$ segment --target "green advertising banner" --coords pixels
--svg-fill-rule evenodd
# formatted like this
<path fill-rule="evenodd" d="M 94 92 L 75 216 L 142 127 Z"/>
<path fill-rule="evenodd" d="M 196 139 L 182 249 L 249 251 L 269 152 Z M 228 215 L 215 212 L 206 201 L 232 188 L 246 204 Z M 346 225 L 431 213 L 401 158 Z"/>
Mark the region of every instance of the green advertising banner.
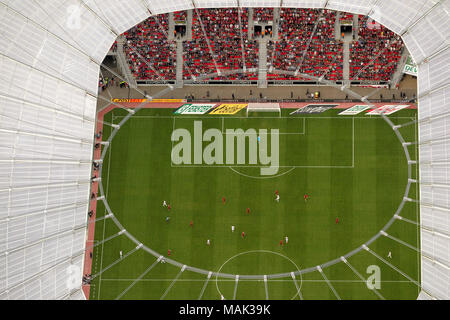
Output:
<path fill-rule="evenodd" d="M 185 104 L 173 112 L 176 114 L 203 114 L 213 108 L 217 104 Z"/>
<path fill-rule="evenodd" d="M 403 70 L 403 73 L 408 74 L 413 76 L 417 76 L 417 66 L 414 62 L 410 56 L 407 59 L 405 66 Z"/>
<path fill-rule="evenodd" d="M 374 106 L 370 105 L 356 105 L 338 114 L 339 115 L 355 115 L 361 113 L 361 112 L 366 110 Z"/>

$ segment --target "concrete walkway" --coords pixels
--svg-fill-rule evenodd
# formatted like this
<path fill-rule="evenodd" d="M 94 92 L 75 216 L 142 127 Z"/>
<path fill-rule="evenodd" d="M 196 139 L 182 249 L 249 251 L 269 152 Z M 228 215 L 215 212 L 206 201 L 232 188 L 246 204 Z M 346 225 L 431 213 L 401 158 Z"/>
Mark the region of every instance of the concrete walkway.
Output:
<path fill-rule="evenodd" d="M 291 92 L 294 99 L 307 99 L 306 92 L 320 91 L 321 99 L 326 99 L 341 100 L 346 98 L 346 93 L 338 89 L 325 86 L 270 86 L 267 88 L 259 88 L 255 86 L 237 86 L 215 85 L 211 86 L 203 85 L 194 86 L 186 85 L 182 88 L 176 88 L 159 98 L 178 99 L 183 99 L 192 94 L 197 99 L 206 99 L 208 90 L 211 99 L 221 99 L 225 100 L 232 99 L 232 94 L 234 94 L 236 99 L 245 99 L 248 101 L 254 101 L 259 98 L 260 94 L 265 98 L 278 100 L 285 99 L 291 99 Z M 408 97 L 412 97 L 417 94 L 417 80 L 410 76 L 406 76 L 400 83 L 400 90 L 396 90 L 354 87 L 350 88 L 355 92 L 362 96 L 370 96 L 369 100 L 376 100 L 380 99 L 380 94 L 386 99 L 392 99 L 394 93 L 398 100 L 401 92 L 405 93 Z M 142 94 L 133 89 L 121 88 L 114 86 L 105 90 L 101 95 L 109 101 L 110 95 L 114 98 L 143 98 Z M 162 85 L 160 86 L 139 86 L 140 91 L 145 91 L 148 95 L 152 95 L 168 87 Z M 99 98 L 98 103 L 99 108 L 103 107 L 109 103 Z M 315 101 L 311 100 L 312 104 Z"/>
<path fill-rule="evenodd" d="M 169 15 L 169 21 L 168 34 L 168 38 L 169 40 L 173 40 L 174 38 L 175 25 L 174 20 L 174 16 L 173 12 L 170 12 Z"/>
<path fill-rule="evenodd" d="M 277 41 L 279 40 L 279 36 L 280 30 L 279 32 L 280 27 L 280 23 L 281 9 L 279 8 L 274 8 L 273 13 L 273 35 L 272 39 L 273 41 Z"/>
<path fill-rule="evenodd" d="M 359 15 L 355 14 L 353 16 L 353 32 L 356 41 L 359 40 Z"/>
<path fill-rule="evenodd" d="M 188 41 L 192 41 L 192 35 L 193 17 L 193 10 L 187 10 L 187 22 L 186 29 L 187 27 L 186 40 Z"/>
<path fill-rule="evenodd" d="M 392 82 L 392 86 L 395 87 L 400 81 L 403 76 L 403 70 L 406 64 L 407 59 L 409 55 L 409 52 L 406 47 L 405 47 L 402 52 L 402 54 L 399 62 L 397 65 L 396 70 L 392 76 L 391 80 Z"/>
<path fill-rule="evenodd" d="M 176 44 L 176 86 L 178 87 L 182 87 L 183 85 L 183 73 L 184 67 L 183 46 L 183 41 L 177 39 Z"/>
<path fill-rule="evenodd" d="M 124 51 L 124 45 L 126 40 L 124 36 L 119 36 L 117 39 L 117 47 L 116 56 L 118 69 L 119 69 L 121 74 L 124 75 L 125 80 L 132 88 L 136 88 L 137 86 L 136 80 L 133 73 L 131 71 L 128 64 Z"/>
<path fill-rule="evenodd" d="M 258 42 L 259 48 L 258 69 L 258 88 L 267 88 L 267 40 L 265 39 L 259 39 Z"/>
<path fill-rule="evenodd" d="M 353 38 L 351 33 L 346 33 L 344 38 L 343 45 L 343 77 L 344 83 L 348 82 L 350 78 L 350 46 L 353 40 Z"/>
<path fill-rule="evenodd" d="M 252 39 L 253 37 L 254 29 L 253 12 L 254 14 L 253 8 L 249 8 L 248 11 L 248 39 Z"/>
<path fill-rule="evenodd" d="M 340 28 L 340 12 L 336 12 L 335 19 L 334 32 L 335 36 L 335 40 L 338 41 L 341 39 Z"/>

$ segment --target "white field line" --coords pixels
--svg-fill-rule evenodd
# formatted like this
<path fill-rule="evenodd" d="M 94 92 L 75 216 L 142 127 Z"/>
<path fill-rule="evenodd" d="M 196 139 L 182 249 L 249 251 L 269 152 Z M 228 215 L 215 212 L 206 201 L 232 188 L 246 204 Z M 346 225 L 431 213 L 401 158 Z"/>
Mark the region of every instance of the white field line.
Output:
<path fill-rule="evenodd" d="M 124 281 L 129 282 L 138 280 L 138 282 L 167 282 L 175 280 L 173 279 L 129 279 L 123 278 L 121 279 L 105 278 L 101 280 L 104 282 L 107 281 L 119 281 L 117 282 Z M 328 279 L 329 282 L 340 283 L 366 283 L 366 280 L 334 280 Z M 380 283 L 411 283 L 411 281 L 405 280 L 380 280 Z M 267 279 L 267 282 L 293 282 L 292 278 L 286 278 L 284 279 Z M 178 279 L 177 282 L 205 282 L 205 279 Z M 239 282 L 263 282 L 263 279 L 239 279 Z M 326 283 L 326 281 L 317 279 L 318 280 L 310 280 L 302 279 L 302 282 L 319 283 Z M 217 281 L 222 282 L 235 282 L 235 279 L 217 279 Z"/>
<path fill-rule="evenodd" d="M 98 268 L 97 267 L 99 259 L 99 250 L 98 248 L 94 251 L 96 252 L 95 255 L 95 263 L 94 267 L 93 271 L 94 269 L 94 274 L 97 273 Z M 96 286 L 94 286 L 93 289 L 92 295 L 95 296 L 95 292 Z M 103 220 L 103 223 L 107 222 Z M 94 242 L 95 244 L 95 239 Z M 91 286 L 92 288 L 92 283 Z"/>
<path fill-rule="evenodd" d="M 268 289 L 267 279 L 264 279 L 265 295 L 266 300 L 269 300 L 269 296 Z"/>
<path fill-rule="evenodd" d="M 352 166 L 354 169 L 355 163 L 355 140 L 354 133 L 355 131 L 354 118 L 352 118 Z"/>
<path fill-rule="evenodd" d="M 420 249 L 419 242 L 420 234 L 420 227 L 416 226 L 417 230 L 416 235 L 416 248 L 419 248 L 417 252 L 417 282 L 420 283 L 420 272 L 421 274 L 420 267 Z M 419 201 L 416 202 L 416 221 L 420 223 L 419 218 L 419 203 L 420 199 L 419 198 L 418 182 L 415 183 L 416 187 L 416 199 L 419 200 Z M 418 125 L 417 122 L 418 121 L 417 117 L 418 117 L 416 112 L 415 121 L 416 119 L 415 132 L 415 140 L 418 141 L 417 130 Z M 417 181 L 420 181 L 419 172 L 419 167 L 420 166 L 416 165 L 416 177 L 415 177 Z M 419 161 L 417 152 L 418 146 L 416 146 L 418 145 L 414 146 L 415 150 L 415 159 L 413 160 Z M 419 294 L 421 290 L 419 286 L 417 289 Z"/>
<path fill-rule="evenodd" d="M 117 296 L 115 300 L 118 300 L 122 298 L 133 286 L 147 274 L 159 263 L 159 260 L 155 260 L 152 265 L 148 268 L 135 280 L 121 293 Z"/>
<path fill-rule="evenodd" d="M 305 119 L 307 118 L 303 118 L 303 128 L 302 132 L 291 132 L 293 133 L 285 132 L 287 133 L 283 132 L 277 133 L 280 135 L 304 135 L 305 133 L 305 127 L 306 123 Z M 225 119 L 226 118 L 222 117 L 221 126 L 221 133 L 224 134 L 228 134 L 224 131 L 225 129 L 225 124 L 224 126 Z M 218 118 L 182 118 L 184 119 L 198 119 L 207 120 L 216 119 Z M 183 117 L 170 117 L 174 119 L 174 123 L 176 118 L 181 118 Z M 297 118 L 287 117 L 285 118 L 290 119 L 295 119 Z M 247 120 L 250 118 L 238 118 L 241 119 Z M 272 117 L 269 119 L 279 119 L 281 118 L 276 118 Z M 173 130 L 175 130 L 175 124 L 173 127 Z M 270 118 L 268 117 L 262 117 L 265 118 Z M 340 119 L 344 119 L 342 118 L 337 118 Z M 238 117 L 233 118 L 234 119 Z"/>
<path fill-rule="evenodd" d="M 277 134 L 282 135 L 304 135 L 305 133 L 305 126 L 306 122 L 305 119 L 307 118 L 303 118 L 303 125 L 302 132 L 281 132 Z M 221 132 L 222 134 L 226 134 L 228 133 L 223 130 L 225 129 L 224 122 L 225 119 L 222 116 L 222 128 Z M 288 117 L 284 117 L 287 119 L 297 120 L 300 118 Z M 281 118 L 269 117 L 264 117 L 263 118 L 275 119 L 279 119 Z M 244 120 L 253 119 L 251 118 L 239 118 L 242 119 L 246 119 Z M 231 128 L 225 128 L 228 129 L 233 129 Z M 203 118 L 206 119 L 210 119 L 208 118 Z M 235 134 L 236 136 L 236 133 L 232 133 Z M 244 132 L 243 134 L 245 134 Z"/>
<path fill-rule="evenodd" d="M 380 256 L 375 252 L 369 248 L 367 248 L 367 251 L 380 260 L 393 269 L 399 273 L 407 279 L 412 283 L 413 283 L 417 286 L 420 287 L 420 283 L 419 283 L 415 280 L 392 264 L 390 263 Z"/>
<path fill-rule="evenodd" d="M 312 116 L 304 117 L 256 117 L 248 118 L 236 116 L 225 117 L 228 119 L 285 119 L 283 118 L 292 119 L 298 118 L 309 119 L 348 119 L 351 117 L 339 117 L 335 116 L 323 117 L 316 117 Z M 137 115 L 133 115 L 132 119 L 149 118 L 168 118 L 191 119 L 220 119 L 216 117 L 198 116 L 153 116 Z M 355 116 L 351 118 L 358 119 L 374 119 L 385 120 L 381 117 L 373 117 L 369 116 L 363 117 L 357 117 Z M 395 117 L 398 119 L 404 119 L 415 120 L 415 118 L 409 117 Z M 122 118 L 126 117 L 121 115 L 117 115 L 113 117 L 117 119 Z"/>
<path fill-rule="evenodd" d="M 175 124 L 176 120 L 174 116 L 173 121 L 172 132 L 176 131 L 175 130 L 175 126 L 176 128 Z M 173 147 L 174 141 L 172 141 L 171 144 L 172 149 L 170 150 L 173 150 Z M 172 163 L 172 151 L 171 153 L 171 165 Z"/>
<path fill-rule="evenodd" d="M 291 167 L 291 169 L 279 174 L 271 176 L 260 176 L 262 177 L 253 176 L 245 174 L 242 173 L 238 171 L 231 167 L 227 167 L 231 170 L 237 174 L 238 174 L 245 177 L 249 178 L 260 179 L 267 179 L 280 177 L 285 175 L 291 172 L 291 171 L 296 169 L 295 167 Z"/>
<path fill-rule="evenodd" d="M 361 281 L 365 282 L 368 280 L 365 280 L 363 276 L 349 263 L 351 262 L 345 261 L 344 262 L 361 280 Z M 379 291 L 374 288 L 373 291 L 380 299 L 385 300 L 385 299 L 379 292 Z M 380 282 L 382 282 L 381 280 Z"/>
<path fill-rule="evenodd" d="M 352 119 L 352 165 L 348 166 L 316 166 L 282 165 L 277 166 L 280 168 L 310 168 L 333 169 L 353 169 L 355 162 L 355 151 L 354 143 L 355 145 L 354 130 L 354 116 Z M 216 165 L 173 165 L 171 160 L 171 167 L 174 168 L 222 168 L 226 167 L 231 168 L 264 168 L 270 166 L 258 165 L 226 165 L 228 164 Z M 305 134 L 303 133 L 279 133 L 280 135 L 284 134 L 287 135 L 291 134 L 298 135 Z M 350 118 L 334 117 L 337 119 L 348 119 Z M 306 123 L 304 119 L 304 125 L 303 127 L 305 132 Z M 174 123 L 173 130 L 175 129 L 175 118 Z M 291 119 L 293 117 L 285 117 Z M 314 117 L 320 119 L 322 117 Z M 172 143 L 172 151 L 173 149 L 173 141 Z M 222 134 L 224 134 L 223 129 L 222 130 Z M 242 119 L 248 119 L 246 118 L 239 118 Z M 278 117 L 274 119 L 279 119 Z M 174 118 L 178 117 L 173 117 Z"/>
<path fill-rule="evenodd" d="M 224 164 L 222 165 L 173 165 L 170 167 L 177 168 L 187 167 L 194 168 L 192 167 L 203 168 L 268 168 L 271 166 L 267 166 L 261 165 L 263 166 L 253 165 L 230 165 Z M 352 169 L 355 167 L 353 166 L 303 166 L 288 165 L 284 166 L 277 166 L 280 168 L 345 168 Z"/>

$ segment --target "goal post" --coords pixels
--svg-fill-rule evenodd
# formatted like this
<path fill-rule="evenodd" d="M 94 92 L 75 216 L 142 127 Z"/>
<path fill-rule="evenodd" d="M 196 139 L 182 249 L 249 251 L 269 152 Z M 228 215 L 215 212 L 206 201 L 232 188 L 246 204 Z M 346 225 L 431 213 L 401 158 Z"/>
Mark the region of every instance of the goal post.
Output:
<path fill-rule="evenodd" d="M 277 112 L 281 118 L 281 108 L 279 103 L 249 103 L 247 107 L 247 116 L 248 118 L 249 112 Z"/>

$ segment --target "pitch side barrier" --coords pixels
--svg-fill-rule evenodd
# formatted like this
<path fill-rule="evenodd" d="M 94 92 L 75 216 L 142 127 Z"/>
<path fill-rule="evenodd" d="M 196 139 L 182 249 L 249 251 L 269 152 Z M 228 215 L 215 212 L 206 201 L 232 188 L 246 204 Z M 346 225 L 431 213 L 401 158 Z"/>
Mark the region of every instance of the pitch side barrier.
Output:
<path fill-rule="evenodd" d="M 219 85 L 240 86 L 244 85 L 251 86 L 255 86 L 258 84 L 257 80 L 189 80 L 184 80 L 183 85 L 195 86 L 200 85 Z M 317 81 L 287 80 L 267 80 L 268 85 L 277 86 L 312 86 L 329 86 L 329 85 Z M 153 86 L 167 84 L 176 84 L 176 80 L 137 80 L 136 83 L 141 86 Z M 378 86 L 389 87 L 391 83 L 387 82 L 361 81 L 350 81 L 350 85 L 355 86 Z M 336 81 L 335 83 L 338 85 L 344 85 L 343 81 Z"/>
<path fill-rule="evenodd" d="M 242 99 L 226 99 L 222 98 L 218 99 L 213 99 L 191 98 L 187 97 L 186 100 L 187 103 L 197 102 L 202 103 L 246 103 L 250 102 L 271 103 L 306 103 L 304 102 L 313 103 L 360 103 L 361 101 L 357 99 L 262 99 L 258 98 Z M 417 104 L 417 101 L 414 99 L 407 100 L 377 99 L 370 99 L 371 103 L 390 103 L 394 104 L 405 103 L 412 103 Z"/>

